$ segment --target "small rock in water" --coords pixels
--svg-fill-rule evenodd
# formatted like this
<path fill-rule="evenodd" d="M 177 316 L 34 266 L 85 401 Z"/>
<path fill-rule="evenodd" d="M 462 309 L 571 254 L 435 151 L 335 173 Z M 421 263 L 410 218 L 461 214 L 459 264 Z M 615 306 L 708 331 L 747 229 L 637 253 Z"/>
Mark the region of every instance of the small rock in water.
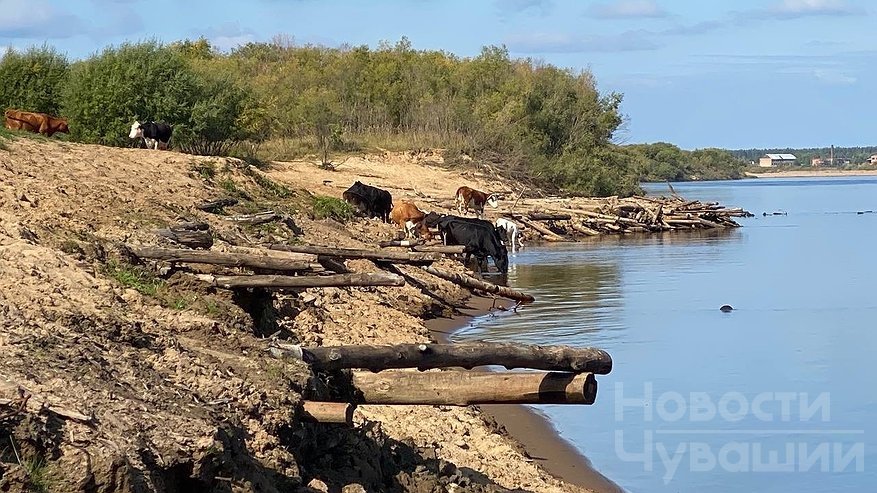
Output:
<path fill-rule="evenodd" d="M 727 313 L 733 311 L 733 307 L 727 304 L 722 306 L 721 305 L 720 310 L 723 312 Z"/>

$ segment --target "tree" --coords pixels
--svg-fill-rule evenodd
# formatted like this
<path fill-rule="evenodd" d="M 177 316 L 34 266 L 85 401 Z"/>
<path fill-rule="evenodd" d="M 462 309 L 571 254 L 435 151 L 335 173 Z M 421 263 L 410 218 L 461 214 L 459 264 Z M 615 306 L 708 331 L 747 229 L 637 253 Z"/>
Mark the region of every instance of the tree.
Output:
<path fill-rule="evenodd" d="M 55 48 L 44 45 L 40 47 L 32 47 L 21 53 L 10 47 L 0 60 L 0 109 L 12 108 L 58 115 L 61 109 L 62 92 L 69 72 L 69 66 L 66 57 L 58 52 Z"/>

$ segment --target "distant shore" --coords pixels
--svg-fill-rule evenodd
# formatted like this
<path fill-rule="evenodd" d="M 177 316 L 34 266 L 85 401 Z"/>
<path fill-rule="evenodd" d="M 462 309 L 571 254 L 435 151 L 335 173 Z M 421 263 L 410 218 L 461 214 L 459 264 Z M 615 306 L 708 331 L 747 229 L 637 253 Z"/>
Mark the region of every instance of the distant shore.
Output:
<path fill-rule="evenodd" d="M 802 169 L 800 170 L 788 170 L 758 173 L 752 172 L 745 172 L 745 177 L 762 178 L 781 178 L 804 177 L 831 177 L 854 176 L 877 176 L 877 169 L 873 170 L 864 169 L 860 170 L 821 169 Z"/>

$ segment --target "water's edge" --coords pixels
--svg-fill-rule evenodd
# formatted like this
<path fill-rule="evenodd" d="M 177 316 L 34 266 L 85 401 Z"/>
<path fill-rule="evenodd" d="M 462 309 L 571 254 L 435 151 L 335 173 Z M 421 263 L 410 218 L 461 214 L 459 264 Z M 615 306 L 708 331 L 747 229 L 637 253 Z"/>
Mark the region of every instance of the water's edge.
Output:
<path fill-rule="evenodd" d="M 561 435 L 547 417 L 530 407 L 522 405 L 497 405 L 479 405 L 482 411 L 492 418 L 520 443 L 529 456 L 550 474 L 568 483 L 584 487 L 599 493 L 624 493 L 622 488 L 593 468 L 591 461 Z M 452 318 L 439 318 L 424 321 L 429 330 L 431 337 L 438 342 L 447 343 L 454 332 L 470 324 L 474 318 L 487 315 L 494 303 L 494 299 L 472 296 L 466 304 L 471 308 L 461 310 L 461 314 Z"/>

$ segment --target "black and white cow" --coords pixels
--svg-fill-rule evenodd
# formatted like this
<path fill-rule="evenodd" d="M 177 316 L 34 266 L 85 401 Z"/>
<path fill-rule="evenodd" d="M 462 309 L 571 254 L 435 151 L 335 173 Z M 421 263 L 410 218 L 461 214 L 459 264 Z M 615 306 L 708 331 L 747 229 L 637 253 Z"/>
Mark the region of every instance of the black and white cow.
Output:
<path fill-rule="evenodd" d="M 140 122 L 136 121 L 132 124 L 129 136 L 132 139 L 143 139 L 148 149 L 167 149 L 169 141 L 171 137 L 173 128 L 169 125 L 164 123 L 151 121 L 145 122 Z"/>
<path fill-rule="evenodd" d="M 499 273 L 508 274 L 508 251 L 502 240 L 502 232 L 491 223 L 483 220 L 448 215 L 438 218 L 436 223 L 445 245 L 463 245 L 465 254 L 464 263 L 468 264 L 470 257 L 474 256 L 478 261 L 479 269 L 485 270 L 487 257 L 492 257 Z"/>
<path fill-rule="evenodd" d="M 380 218 L 385 222 L 389 222 L 389 217 L 393 207 L 393 200 L 391 194 L 384 190 L 356 181 L 353 185 L 344 192 L 342 196 L 344 200 L 350 204 L 357 212 L 370 218 L 375 217 Z"/>

